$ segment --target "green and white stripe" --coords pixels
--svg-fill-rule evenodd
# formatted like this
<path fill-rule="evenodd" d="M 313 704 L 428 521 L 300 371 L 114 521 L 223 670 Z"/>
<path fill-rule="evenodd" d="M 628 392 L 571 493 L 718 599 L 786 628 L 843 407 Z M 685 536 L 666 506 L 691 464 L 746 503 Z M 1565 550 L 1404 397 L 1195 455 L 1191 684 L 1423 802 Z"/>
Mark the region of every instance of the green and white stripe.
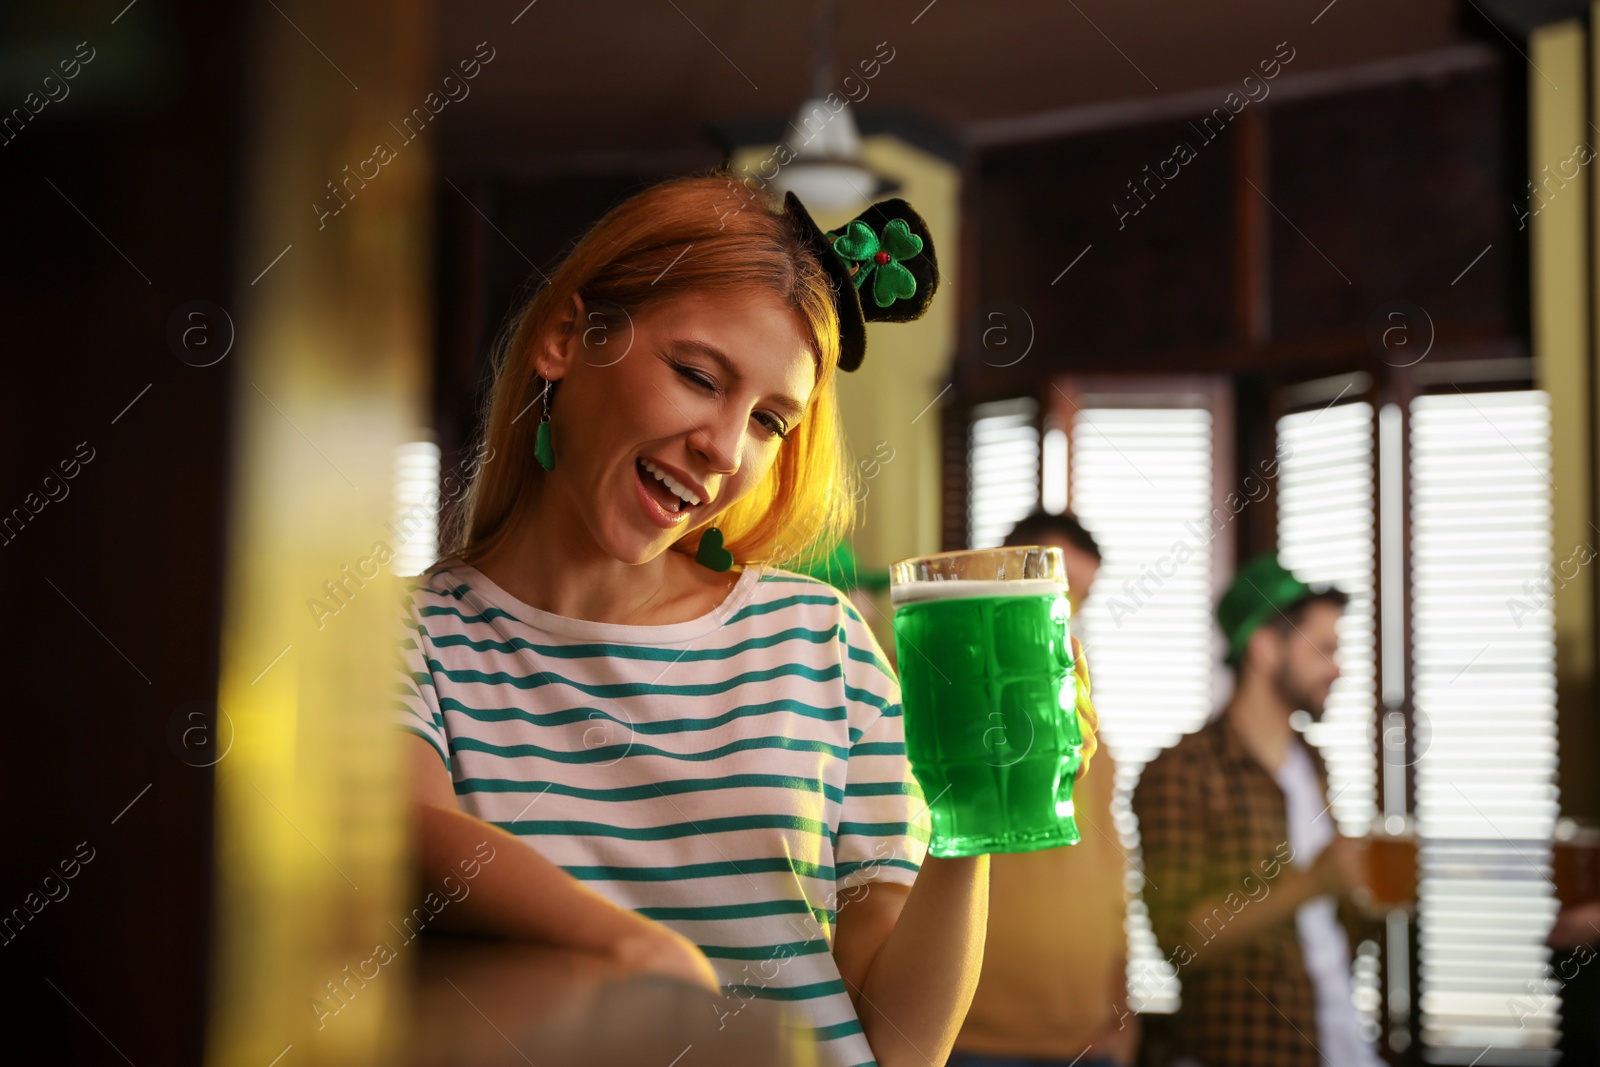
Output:
<path fill-rule="evenodd" d="M 809 1026 L 827 1065 L 871 1064 L 872 1056 L 831 953 L 834 919 L 845 890 L 872 880 L 911 884 L 927 848 L 928 818 L 924 798 L 905 761 L 899 684 L 871 630 L 847 598 L 829 585 L 791 572 L 749 566 L 723 605 L 699 619 L 661 626 L 618 625 L 556 616 L 523 604 L 469 565 L 446 560 L 408 584 L 400 642 L 399 724 L 433 744 L 450 772 L 461 809 L 506 829 L 609 899 L 678 930 L 705 950 L 730 997 L 718 1014 L 734 1027 L 739 1003 L 753 997 L 790 1002 Z"/>

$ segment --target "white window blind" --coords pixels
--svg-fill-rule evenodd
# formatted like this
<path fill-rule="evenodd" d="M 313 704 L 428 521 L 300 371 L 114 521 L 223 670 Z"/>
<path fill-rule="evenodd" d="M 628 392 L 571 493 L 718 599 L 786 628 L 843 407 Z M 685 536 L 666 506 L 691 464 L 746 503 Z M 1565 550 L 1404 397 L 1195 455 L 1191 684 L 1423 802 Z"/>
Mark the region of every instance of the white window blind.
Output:
<path fill-rule="evenodd" d="M 1546 589 L 1552 560 L 1549 404 L 1542 391 L 1425 395 L 1412 402 L 1411 464 L 1413 643 L 1415 700 L 1420 754 L 1416 782 L 1416 813 L 1423 840 L 1419 911 L 1422 1029 L 1428 1062 L 1468 1064 L 1493 1046 L 1490 1062 L 1552 1063 L 1558 998 L 1543 994 L 1547 954 L 1541 943 L 1555 909 L 1547 843 L 1557 814 L 1553 615 Z"/>
<path fill-rule="evenodd" d="M 1306 725 L 1306 737 L 1321 750 L 1329 770 L 1329 795 L 1340 832 L 1354 837 L 1365 833 L 1376 810 L 1375 736 L 1376 694 L 1376 656 L 1374 592 L 1374 503 L 1373 408 L 1364 401 L 1287 415 L 1278 422 L 1278 537 L 1280 561 L 1307 583 L 1332 583 L 1351 597 L 1339 623 L 1337 661 L 1341 674 L 1328 698 L 1323 722 Z"/>
<path fill-rule="evenodd" d="M 1124 845 L 1133 855 L 1138 841 L 1128 800 L 1143 765 L 1182 735 L 1201 726 L 1212 706 L 1211 541 L 1213 498 L 1213 429 L 1210 411 L 1199 407 L 1144 408 L 1096 407 L 1089 396 L 1075 417 L 1070 447 L 1072 509 L 1101 545 L 1104 561 L 1075 630 L 1091 656 L 1096 705 L 1103 711 L 1101 738 L 1119 764 L 1114 810 Z M 1178 1004 L 1178 981 L 1152 936 L 1144 907 L 1135 894 L 1130 904 L 1128 969 L 1131 1007 L 1142 1012 L 1172 1012 Z"/>
<path fill-rule="evenodd" d="M 1036 401 L 1031 398 L 1019 398 L 975 406 L 969 426 L 968 543 L 971 548 L 998 547 L 1015 522 L 1034 508 L 1039 498 L 1039 472 L 1040 454 Z"/>
<path fill-rule="evenodd" d="M 398 576 L 417 576 L 437 559 L 441 464 L 439 447 L 431 441 L 413 441 L 400 445 L 395 452 L 393 495 L 394 519 L 388 528 L 395 541 L 391 546 L 396 554 L 391 570 Z"/>
<path fill-rule="evenodd" d="M 1066 430 L 1058 426 L 1051 426 L 1044 434 L 1042 444 L 1041 506 L 1049 514 L 1059 514 L 1068 508 L 1068 460 L 1069 450 Z"/>
<path fill-rule="evenodd" d="M 1351 598 L 1336 627 L 1339 640 L 1336 661 L 1341 673 L 1330 692 L 1322 721 L 1305 725 L 1305 737 L 1319 749 L 1328 767 L 1331 810 L 1342 834 L 1363 836 L 1377 810 L 1375 735 L 1377 688 L 1374 583 L 1375 558 L 1374 415 L 1371 404 L 1356 402 L 1286 415 L 1277 424 L 1279 560 L 1305 582 L 1334 584 Z M 1353 951 L 1352 997 L 1371 1037 L 1378 1037 L 1380 990 L 1376 964 L 1361 965 L 1367 957 Z"/>

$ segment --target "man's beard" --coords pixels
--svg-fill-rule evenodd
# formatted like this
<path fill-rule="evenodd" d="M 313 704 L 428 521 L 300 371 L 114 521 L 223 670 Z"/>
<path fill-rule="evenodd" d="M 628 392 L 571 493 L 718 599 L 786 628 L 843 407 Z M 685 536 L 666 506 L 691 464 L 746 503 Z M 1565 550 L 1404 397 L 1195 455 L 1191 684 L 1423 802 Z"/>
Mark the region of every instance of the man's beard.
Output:
<path fill-rule="evenodd" d="M 1320 722 L 1325 712 L 1325 698 L 1315 696 L 1303 688 L 1296 685 L 1291 675 L 1288 662 L 1283 662 L 1273 680 L 1274 688 L 1278 696 L 1293 710 L 1303 710 L 1315 721 Z"/>

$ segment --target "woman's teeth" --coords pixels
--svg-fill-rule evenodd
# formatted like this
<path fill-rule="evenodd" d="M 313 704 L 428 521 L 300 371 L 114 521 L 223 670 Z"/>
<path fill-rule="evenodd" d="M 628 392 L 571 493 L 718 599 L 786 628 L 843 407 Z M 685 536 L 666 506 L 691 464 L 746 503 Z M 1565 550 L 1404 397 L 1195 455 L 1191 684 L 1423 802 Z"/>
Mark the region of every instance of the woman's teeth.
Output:
<path fill-rule="evenodd" d="M 672 497 L 668 505 L 670 510 L 679 511 L 685 507 L 698 505 L 701 501 L 694 493 L 648 460 L 641 458 L 638 462 L 639 467 L 654 477 L 654 479 L 671 491 Z"/>

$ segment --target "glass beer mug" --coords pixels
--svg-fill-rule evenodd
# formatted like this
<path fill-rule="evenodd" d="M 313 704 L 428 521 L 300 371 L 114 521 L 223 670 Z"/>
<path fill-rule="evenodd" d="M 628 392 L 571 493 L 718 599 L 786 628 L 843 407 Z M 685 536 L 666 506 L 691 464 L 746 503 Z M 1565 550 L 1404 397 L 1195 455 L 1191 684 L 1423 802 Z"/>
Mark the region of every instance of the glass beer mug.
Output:
<path fill-rule="evenodd" d="M 1418 839 L 1414 820 L 1410 815 L 1377 815 L 1371 823 L 1365 851 L 1364 885 L 1358 887 L 1354 894 L 1357 904 L 1370 913 L 1380 915 L 1398 909 L 1414 914 L 1418 882 Z"/>
<path fill-rule="evenodd" d="M 1069 630 L 1070 609 L 1063 555 L 1058 547 L 1018 546 L 943 553 L 898 561 L 891 566 L 894 641 L 901 685 L 907 755 L 928 800 L 931 819 L 930 854 L 945 857 L 1031 851 L 1076 843 L 1081 839 L 1073 817 L 1072 787 L 1080 765 L 1083 740 L 1076 711 L 1077 687 Z"/>

